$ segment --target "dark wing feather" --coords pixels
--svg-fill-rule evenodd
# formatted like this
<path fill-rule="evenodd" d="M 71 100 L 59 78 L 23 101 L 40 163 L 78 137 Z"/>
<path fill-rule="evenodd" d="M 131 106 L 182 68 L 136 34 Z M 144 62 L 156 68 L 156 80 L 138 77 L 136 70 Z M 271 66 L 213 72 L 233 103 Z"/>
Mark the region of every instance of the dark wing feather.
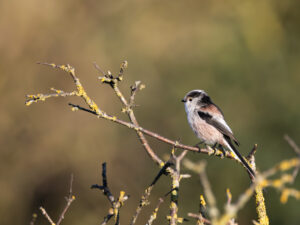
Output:
<path fill-rule="evenodd" d="M 216 128 L 218 130 L 224 135 L 230 138 L 231 139 L 239 146 L 239 143 L 231 131 L 226 128 L 228 127 L 226 127 L 210 114 L 206 112 L 200 111 L 198 111 L 198 115 L 209 124 Z"/>

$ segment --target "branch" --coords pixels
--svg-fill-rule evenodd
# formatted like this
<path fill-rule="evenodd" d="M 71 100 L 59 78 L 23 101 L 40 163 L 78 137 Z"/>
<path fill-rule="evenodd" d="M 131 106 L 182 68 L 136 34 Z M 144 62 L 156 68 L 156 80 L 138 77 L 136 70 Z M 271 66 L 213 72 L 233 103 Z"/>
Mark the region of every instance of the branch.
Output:
<path fill-rule="evenodd" d="M 260 225 L 269 225 L 269 220 L 266 209 L 265 200 L 263 193 L 263 189 L 261 185 L 257 185 L 255 188 L 255 193 L 256 207 L 256 211 L 258 215 L 258 221 Z M 247 159 L 250 165 L 254 172 L 258 171 L 256 169 L 255 154 L 257 150 L 257 144 L 255 144 L 253 148 L 247 157 Z"/>
<path fill-rule="evenodd" d="M 89 109 L 80 106 L 74 105 L 73 110 L 79 109 L 93 114 L 100 118 L 106 119 L 113 122 L 120 124 L 136 131 L 138 136 L 149 156 L 158 164 L 162 164 L 163 162 L 154 152 L 150 146 L 144 135 L 145 134 L 163 142 L 171 145 L 177 148 L 191 151 L 198 152 L 210 155 L 214 154 L 220 157 L 223 155 L 216 151 L 210 148 L 200 148 L 196 147 L 182 144 L 177 141 L 173 141 L 154 132 L 148 130 L 140 126 L 137 121 L 132 109 L 133 100 L 137 90 L 141 90 L 145 86 L 138 83 L 136 83 L 134 88 L 132 88 L 132 93 L 130 103 L 128 103 L 118 87 L 118 83 L 123 79 L 123 72 L 127 65 L 125 61 L 121 67 L 120 73 L 117 77 L 113 77 L 111 73 L 99 78 L 102 83 L 109 84 L 114 90 L 116 94 L 119 98 L 125 107 L 123 111 L 127 113 L 131 122 L 127 122 L 119 119 L 115 116 L 109 115 L 101 109 L 98 106 L 87 94 L 84 88 L 75 74 L 75 69 L 69 65 L 60 65 L 45 63 L 38 63 L 41 64 L 50 66 L 53 68 L 57 68 L 62 70 L 66 72 L 70 75 L 74 82 L 77 90 L 69 93 L 61 91 L 61 94 L 47 95 L 42 94 L 32 95 L 27 95 L 26 105 L 28 106 L 36 102 L 41 101 L 45 101 L 48 97 L 71 96 L 77 96 L 82 98 L 85 102 L 89 108 Z M 235 158 L 228 152 L 226 152 L 225 157 L 235 160 Z"/>
<path fill-rule="evenodd" d="M 46 210 L 42 207 L 38 208 L 42 211 L 41 212 L 45 217 L 51 225 L 55 225 L 55 224 L 51 218 L 48 214 Z"/>
<path fill-rule="evenodd" d="M 61 214 L 56 225 L 60 225 L 60 224 L 64 218 L 66 213 L 69 208 L 71 204 L 75 199 L 75 195 L 74 197 L 72 190 L 73 186 L 73 174 L 71 174 L 70 182 L 70 186 L 69 193 L 68 197 L 66 197 L 66 201 L 67 201 L 66 205 Z"/>
<path fill-rule="evenodd" d="M 286 181 L 286 180 L 283 175 L 281 179 L 277 179 L 273 181 L 271 180 L 267 180 L 267 178 L 273 175 L 278 172 L 284 172 L 291 169 L 296 167 L 300 165 L 300 160 L 297 158 L 291 158 L 293 159 L 283 161 L 278 164 L 270 169 L 260 174 L 258 174 L 254 181 L 251 185 L 238 199 L 236 203 L 225 207 L 225 212 L 221 217 L 218 222 L 219 225 L 225 225 L 229 220 L 235 216 L 240 209 L 244 207 L 245 203 L 246 204 L 253 194 L 257 187 L 259 187 L 262 189 L 268 187 L 273 187 L 277 189 L 281 189 L 280 188 Z M 267 224 L 268 220 L 267 221 L 266 219 L 264 224 Z M 267 217 L 264 218 L 267 219 Z"/>
<path fill-rule="evenodd" d="M 120 209 L 124 204 L 124 203 L 129 197 L 127 194 L 126 196 L 124 191 L 120 191 L 120 195 L 119 195 L 118 199 L 115 200 L 115 198 L 111 192 L 108 186 L 107 180 L 106 169 L 106 163 L 103 163 L 102 166 L 102 185 L 98 185 L 98 184 L 91 185 L 91 189 L 98 189 L 102 191 L 103 193 L 107 198 L 111 204 L 112 206 L 108 211 L 108 213 L 101 224 L 104 225 L 113 217 L 114 217 L 115 223 L 117 225 L 119 224 L 120 210 Z"/>
<path fill-rule="evenodd" d="M 216 205 L 216 200 L 214 195 L 210 184 L 205 171 L 206 165 L 206 161 L 203 161 L 203 160 L 196 164 L 191 161 L 187 159 L 185 159 L 183 163 L 186 168 L 191 170 L 199 174 L 200 180 L 203 187 L 203 190 L 207 200 L 208 206 L 208 212 L 210 217 L 213 224 L 216 222 L 219 215 L 219 211 Z"/>
<path fill-rule="evenodd" d="M 66 213 L 68 210 L 71 204 L 75 199 L 75 197 L 72 192 L 73 180 L 73 174 L 71 174 L 70 183 L 70 187 L 68 197 L 66 197 L 66 201 L 67 201 L 66 205 L 61 214 L 57 222 L 58 223 L 54 223 L 53 221 L 45 209 L 41 206 L 40 209 L 42 213 L 51 225 L 60 225 L 60 224 L 64 218 Z"/>
<path fill-rule="evenodd" d="M 172 158 L 175 163 L 175 169 L 173 173 L 171 174 L 172 180 L 171 198 L 170 209 L 170 216 L 167 216 L 170 225 L 175 225 L 178 223 L 182 223 L 184 220 L 184 218 L 178 216 L 177 211 L 178 213 L 178 200 L 179 194 L 178 196 L 180 181 L 183 178 L 187 178 L 191 176 L 182 176 L 180 173 L 180 167 L 182 159 L 184 158 L 187 153 L 187 150 L 183 151 L 179 156 L 176 156 L 174 152 L 175 150 L 173 147 L 172 152 Z"/>
<path fill-rule="evenodd" d="M 167 162 L 159 172 L 157 176 L 154 179 L 150 185 L 145 191 L 141 198 L 138 206 L 134 215 L 133 216 L 130 224 L 132 225 L 135 224 L 138 217 L 143 207 L 149 204 L 149 200 L 148 200 L 150 196 L 152 190 L 154 186 L 159 179 L 162 175 L 167 173 L 167 171 L 172 164 L 173 163 Z"/>
<path fill-rule="evenodd" d="M 211 222 L 207 219 L 205 217 L 205 212 L 204 212 L 206 208 L 206 203 L 202 194 L 201 196 L 200 194 L 199 214 L 189 213 L 188 214 L 189 217 L 196 218 L 197 220 L 197 225 L 204 225 L 206 222 L 206 224 L 210 224 Z"/>
<path fill-rule="evenodd" d="M 110 190 L 108 186 L 107 180 L 106 169 L 106 163 L 103 163 L 102 166 L 102 183 L 103 185 L 99 186 L 101 185 L 95 184 L 91 186 L 91 189 L 95 189 L 96 188 L 102 190 L 105 196 L 107 197 L 111 204 L 113 204 L 115 200 L 115 199 Z"/>
<path fill-rule="evenodd" d="M 197 225 L 207 224 L 211 224 L 211 222 L 205 218 L 204 218 L 199 214 L 192 213 L 188 213 L 188 215 L 189 217 L 197 219 Z"/>
<path fill-rule="evenodd" d="M 292 148 L 298 156 L 300 159 L 300 149 L 297 144 L 296 144 L 292 138 L 290 138 L 287 134 L 283 136 L 285 137 L 284 138 Z M 292 175 L 292 179 L 291 183 L 293 183 L 299 171 L 300 168 L 300 164 L 299 166 L 295 168 Z"/>
<path fill-rule="evenodd" d="M 296 153 L 298 155 L 300 155 L 300 148 L 298 146 L 291 137 L 288 137 L 290 136 L 286 134 L 285 133 L 284 138 Z"/>
<path fill-rule="evenodd" d="M 148 225 L 152 225 L 153 221 L 157 218 L 157 214 L 160 206 L 163 202 L 164 201 L 163 198 L 159 198 L 159 200 L 156 207 L 152 213 L 147 223 L 145 224 Z"/>

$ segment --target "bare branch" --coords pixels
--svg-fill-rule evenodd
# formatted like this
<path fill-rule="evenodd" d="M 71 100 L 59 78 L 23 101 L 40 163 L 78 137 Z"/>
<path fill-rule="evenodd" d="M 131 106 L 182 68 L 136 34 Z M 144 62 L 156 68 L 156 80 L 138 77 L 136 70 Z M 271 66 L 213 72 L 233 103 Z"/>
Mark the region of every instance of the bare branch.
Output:
<path fill-rule="evenodd" d="M 109 115 L 99 108 L 97 105 L 87 94 L 79 80 L 75 74 L 75 69 L 69 65 L 58 65 L 46 63 L 39 63 L 41 64 L 50 66 L 53 68 L 57 68 L 62 70 L 70 74 L 72 79 L 75 83 L 77 90 L 72 92 L 72 96 L 75 95 L 82 98 L 88 106 L 90 110 L 88 110 L 83 107 L 77 106 L 73 109 L 79 109 L 93 114 L 100 118 L 106 119 L 120 124 L 125 126 L 136 131 L 140 140 L 149 156 L 159 165 L 163 162 L 154 152 L 150 146 L 144 135 L 145 134 L 178 148 L 210 155 L 214 154 L 218 156 L 222 155 L 210 148 L 205 149 L 205 148 L 200 149 L 196 147 L 192 146 L 185 145 L 171 140 L 156 133 L 140 127 L 132 110 L 130 105 L 120 91 L 117 84 L 121 81 L 123 76 L 123 72 L 127 65 L 126 62 L 122 64 L 119 75 L 115 78 L 109 73 L 103 77 L 100 78 L 101 82 L 109 84 L 114 90 L 116 94 L 124 105 L 127 110 L 128 115 L 131 121 L 131 123 L 123 121 L 118 119 L 114 116 Z M 26 105 L 30 105 L 34 102 L 43 101 L 46 99 L 44 95 L 40 94 L 38 95 L 33 95 L 26 101 Z M 225 157 L 235 160 L 235 158 L 228 152 L 226 152 Z"/>
<path fill-rule="evenodd" d="M 107 181 L 106 168 L 106 164 L 105 161 L 102 165 L 102 184 L 101 186 L 97 184 L 92 185 L 91 188 L 92 189 L 96 188 L 102 190 L 104 194 L 108 199 L 112 205 L 113 205 L 113 204 L 115 200 L 115 199 L 108 186 Z"/>
<path fill-rule="evenodd" d="M 124 191 L 120 191 L 120 195 L 119 195 L 118 199 L 115 200 L 115 198 L 111 192 L 108 186 L 107 180 L 106 169 L 106 163 L 103 163 L 102 166 L 102 185 L 95 184 L 91 186 L 91 189 L 98 189 L 102 191 L 103 193 L 107 198 L 111 204 L 112 206 L 108 211 L 108 213 L 104 220 L 101 224 L 104 225 L 113 217 L 114 217 L 115 223 L 117 225 L 119 224 L 120 210 L 120 209 L 124 204 L 124 203 L 129 197 L 127 194 L 126 196 Z"/>
<path fill-rule="evenodd" d="M 171 162 L 167 162 L 159 172 L 150 185 L 145 191 L 141 198 L 138 206 L 136 210 L 134 215 L 133 216 L 130 224 L 132 225 L 136 223 L 138 217 L 143 207 L 149 204 L 149 200 L 148 200 L 150 196 L 152 190 L 154 186 L 159 179 L 163 174 L 167 174 L 167 172 L 169 168 L 172 164 Z"/>
<path fill-rule="evenodd" d="M 292 148 L 296 153 L 298 155 L 300 155 L 300 149 L 296 143 L 295 143 L 293 139 L 286 134 L 285 133 L 284 138 L 287 142 Z"/>
<path fill-rule="evenodd" d="M 283 136 L 285 137 L 284 138 L 292 148 L 298 156 L 300 159 L 300 149 L 297 144 L 296 144 L 292 138 L 290 138 L 287 134 Z M 294 169 L 292 176 L 292 181 L 289 183 L 293 183 L 297 176 L 300 168 L 300 165 Z"/>
<path fill-rule="evenodd" d="M 192 213 L 188 213 L 188 215 L 189 217 L 197 219 L 197 225 L 207 224 L 211 224 L 211 223 L 210 221 L 199 214 Z"/>
<path fill-rule="evenodd" d="M 55 224 L 51 218 L 48 214 L 46 210 L 42 207 L 38 208 L 40 209 L 42 213 L 51 225 L 55 225 Z"/>
<path fill-rule="evenodd" d="M 256 185 L 255 189 L 256 211 L 258 216 L 258 220 L 259 224 L 264 225 L 269 225 L 269 220 L 266 209 L 265 200 L 263 193 L 263 187 L 260 185 Z M 257 144 L 255 144 L 252 150 L 247 157 L 249 164 L 253 170 L 253 171 L 257 173 L 256 167 L 255 154 L 257 150 Z M 255 179 L 251 178 L 252 181 L 255 181 L 253 180 Z"/>
<path fill-rule="evenodd" d="M 66 205 L 61 214 L 56 225 L 60 225 L 60 224 L 64 218 L 66 213 L 69 208 L 71 204 L 75 199 L 75 196 L 74 196 L 72 191 L 73 187 L 73 174 L 71 174 L 70 182 L 70 186 L 69 193 L 68 197 L 66 197 L 66 201 L 67 201 Z"/>
<path fill-rule="evenodd" d="M 40 209 L 42 213 L 51 225 L 60 225 L 60 224 L 64 218 L 66 213 L 68 210 L 71 204 L 75 199 L 75 197 L 72 192 L 73 180 L 73 174 L 71 174 L 70 183 L 69 194 L 67 198 L 66 196 L 66 201 L 67 201 L 66 205 L 61 214 L 57 222 L 58 223 L 54 223 L 53 221 L 47 212 L 43 207 L 40 207 Z"/>
<path fill-rule="evenodd" d="M 95 62 L 93 62 L 93 64 L 96 70 L 98 70 L 104 77 L 105 75 L 104 71 L 99 67 L 99 65 Z"/>
<path fill-rule="evenodd" d="M 191 170 L 199 174 L 200 180 L 203 187 L 204 193 L 206 197 L 208 205 L 208 212 L 211 219 L 212 223 L 215 223 L 219 215 L 219 211 L 217 207 L 216 206 L 216 201 L 215 197 L 211 188 L 211 186 L 207 177 L 205 170 L 206 165 L 206 161 L 198 161 L 200 162 L 196 164 L 191 161 L 187 159 L 185 159 L 183 163 L 186 168 Z"/>
<path fill-rule="evenodd" d="M 189 216 L 193 218 L 196 218 L 197 220 L 197 225 L 204 225 L 206 222 L 206 224 L 210 224 L 210 221 L 209 220 L 205 218 L 205 215 L 206 203 L 204 198 L 203 195 L 200 195 L 199 213 L 199 214 L 188 213 L 188 217 Z"/>
<path fill-rule="evenodd" d="M 157 214 L 160 206 L 164 201 L 164 200 L 163 198 L 159 198 L 159 200 L 156 207 L 152 213 L 147 223 L 145 224 L 148 225 L 152 225 L 153 221 L 157 218 Z"/>
<path fill-rule="evenodd" d="M 182 223 L 184 220 L 184 218 L 180 217 L 178 217 L 178 202 L 179 194 L 178 196 L 179 190 L 180 181 L 182 177 L 180 173 L 180 168 L 181 162 L 185 155 L 186 155 L 187 151 L 184 151 L 178 156 L 175 155 L 175 150 L 173 147 L 172 152 L 172 159 L 175 163 L 175 168 L 173 173 L 171 173 L 172 181 L 171 197 L 170 210 L 170 216 L 167 217 L 168 220 L 170 225 L 175 225 L 178 223 Z"/>
<path fill-rule="evenodd" d="M 292 159 L 283 161 L 278 164 L 270 169 L 260 174 L 258 174 L 254 181 L 251 185 L 238 199 L 235 204 L 231 204 L 228 208 L 228 206 L 225 207 L 225 212 L 221 217 L 218 222 L 219 225 L 225 225 L 230 219 L 234 217 L 241 208 L 243 208 L 246 203 L 251 197 L 258 187 L 261 189 L 271 186 L 280 190 L 283 185 L 289 179 L 285 179 L 283 175 L 280 179 L 273 180 L 275 181 L 267 180 L 267 178 L 273 175 L 277 172 L 283 172 L 299 166 L 300 162 L 299 158 L 294 158 Z M 263 215 L 262 219 L 264 219 L 263 224 L 268 224 L 268 217 Z M 259 196 L 257 197 L 262 199 L 263 196 Z"/>
<path fill-rule="evenodd" d="M 226 189 L 227 203 L 228 207 L 231 203 L 232 201 L 232 195 L 229 188 Z"/>

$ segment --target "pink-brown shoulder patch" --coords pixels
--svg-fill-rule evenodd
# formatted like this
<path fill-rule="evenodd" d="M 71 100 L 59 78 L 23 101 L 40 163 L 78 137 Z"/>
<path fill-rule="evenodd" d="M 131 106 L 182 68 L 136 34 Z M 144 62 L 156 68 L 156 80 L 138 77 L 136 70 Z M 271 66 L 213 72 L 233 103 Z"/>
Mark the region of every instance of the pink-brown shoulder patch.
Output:
<path fill-rule="evenodd" d="M 209 105 L 201 107 L 201 111 L 211 113 L 209 114 L 213 114 L 217 116 L 223 116 L 222 113 L 218 108 L 218 107 L 213 104 L 209 104 Z"/>

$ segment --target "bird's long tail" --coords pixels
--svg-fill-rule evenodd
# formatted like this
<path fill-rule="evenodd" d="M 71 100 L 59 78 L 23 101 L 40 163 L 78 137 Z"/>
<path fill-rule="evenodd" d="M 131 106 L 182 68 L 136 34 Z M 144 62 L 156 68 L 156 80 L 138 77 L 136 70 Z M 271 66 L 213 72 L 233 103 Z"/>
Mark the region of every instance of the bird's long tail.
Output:
<path fill-rule="evenodd" d="M 233 152 L 236 157 L 244 166 L 250 174 L 254 177 L 255 177 L 255 173 L 249 165 L 241 155 L 232 143 L 230 139 L 231 138 L 224 136 L 226 137 L 224 137 L 228 145 L 227 147 Z"/>

